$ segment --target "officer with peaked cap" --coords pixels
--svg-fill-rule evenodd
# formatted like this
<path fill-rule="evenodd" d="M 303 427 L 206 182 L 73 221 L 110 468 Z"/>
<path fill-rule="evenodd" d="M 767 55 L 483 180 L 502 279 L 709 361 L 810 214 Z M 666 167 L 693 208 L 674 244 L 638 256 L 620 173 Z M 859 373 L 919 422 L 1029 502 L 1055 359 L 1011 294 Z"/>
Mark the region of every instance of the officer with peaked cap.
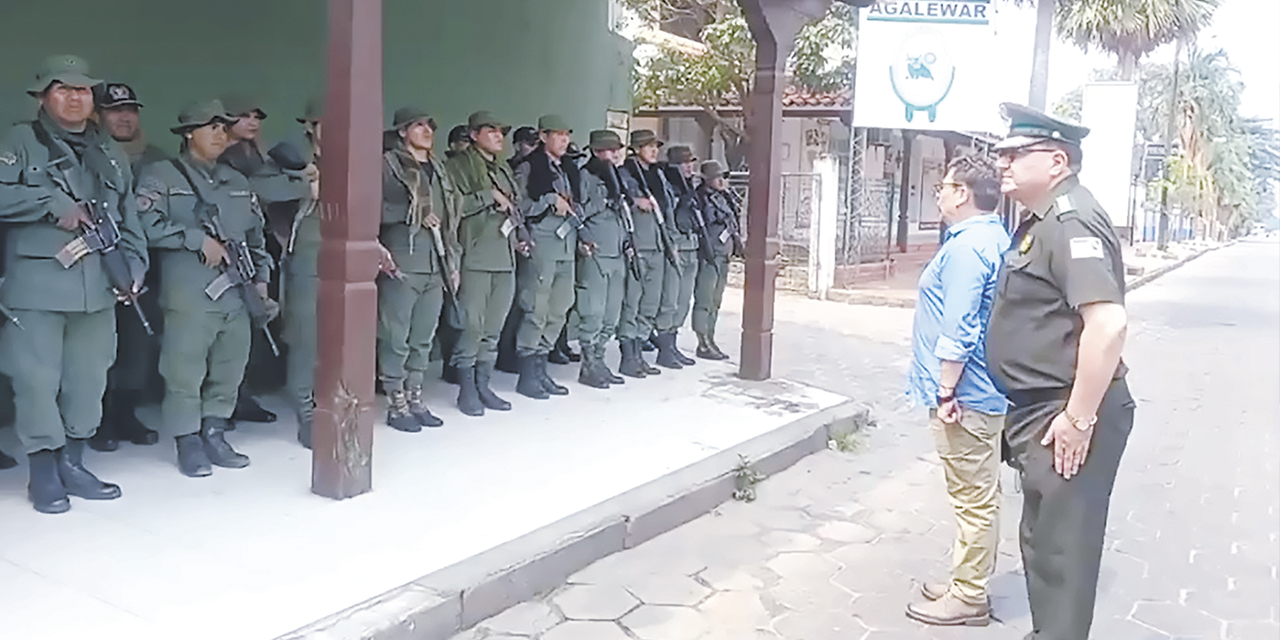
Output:
<path fill-rule="evenodd" d="M 162 413 L 166 429 L 175 439 L 179 471 L 190 477 L 210 476 L 213 466 L 238 469 L 249 465 L 249 458 L 235 451 L 225 439 L 249 356 L 253 328 L 243 295 L 258 295 L 268 307 L 267 287 L 272 269 L 271 255 L 266 251 L 264 221 L 255 208 L 248 180 L 233 168 L 217 161 L 228 144 L 226 129 L 234 120 L 217 100 L 192 104 L 182 110 L 172 132 L 182 137 L 180 158 L 144 167 L 138 183 L 138 207 L 151 246 L 159 251 L 162 274 L 160 300 L 164 312 L 166 330 L 162 338 L 160 370 L 166 384 Z M 244 243 L 254 268 L 252 291 L 229 289 L 214 293 L 210 286 L 223 275 L 229 258 L 224 242 Z M 218 215 L 222 239 L 211 229 L 212 215 Z"/>
<path fill-rule="evenodd" d="M 1020 105 L 1004 104 L 1010 133 L 995 146 L 1004 192 L 1024 206 L 1023 215 L 1004 260 L 986 339 L 987 362 L 994 380 L 1012 404 L 1004 425 L 1010 463 L 1020 474 L 1024 496 L 1021 526 L 1023 560 L 1035 640 L 1087 640 L 1091 625 L 1111 491 L 1133 422 L 1135 404 L 1125 381 L 1127 369 L 1121 357 L 1126 333 L 1125 284 L 1121 247 L 1109 217 L 1077 176 L 1082 162 L 1080 143 L 1090 130 Z"/>
<path fill-rule="evenodd" d="M 460 251 L 456 238 L 459 199 L 457 193 L 433 151 L 436 122 L 424 109 L 406 107 L 396 110 L 391 127 L 386 132 L 392 143 L 383 155 L 382 175 L 383 187 L 379 240 L 395 264 L 395 271 L 378 278 L 378 376 L 389 402 L 387 420 L 390 427 L 407 432 L 418 432 L 424 427 L 440 427 L 444 422 L 429 411 L 424 400 L 425 373 L 444 302 L 445 290 L 456 291 L 459 279 L 458 262 Z"/>
<path fill-rule="evenodd" d="M 59 514 L 70 509 L 69 495 L 94 500 L 120 498 L 120 487 L 100 481 L 84 467 L 83 451 L 100 424 L 107 373 L 116 355 L 116 304 L 120 293 L 108 270 L 112 258 L 123 255 L 134 292 L 140 290 L 147 265 L 146 241 L 137 219 L 129 161 L 123 150 L 90 119 L 95 107 L 91 88 L 101 83 L 90 76 L 88 65 L 79 57 L 63 55 L 48 58 L 27 91 L 41 104 L 36 119 L 15 125 L 0 146 L 0 223 L 8 227 L 0 300 L 23 329 L 8 325 L 0 333 L 0 371 L 13 380 L 17 432 L 29 459 L 28 495 L 36 511 Z M 88 249 L 84 233 L 119 230 L 115 255 Z"/>
<path fill-rule="evenodd" d="M 136 416 L 136 408 L 144 402 L 144 396 L 158 394 L 162 384 L 158 374 L 159 338 L 155 335 L 147 335 L 141 324 L 134 319 L 134 310 L 121 306 L 116 309 L 118 337 L 117 359 L 108 376 L 108 388 L 103 401 L 103 421 L 95 435 L 89 442 L 90 447 L 99 451 L 115 451 L 121 439 L 140 445 L 150 445 L 158 442 L 158 434 L 144 425 Z M 139 123 L 139 113 L 142 106 L 135 91 L 128 84 L 107 82 L 98 86 L 95 91 L 100 125 L 128 154 L 132 170 L 136 176 L 142 166 L 168 159 L 168 154 L 149 142 Z M 144 283 L 146 290 L 140 298 L 141 305 L 156 331 L 162 331 L 161 312 L 158 305 L 159 269 L 149 269 Z"/>

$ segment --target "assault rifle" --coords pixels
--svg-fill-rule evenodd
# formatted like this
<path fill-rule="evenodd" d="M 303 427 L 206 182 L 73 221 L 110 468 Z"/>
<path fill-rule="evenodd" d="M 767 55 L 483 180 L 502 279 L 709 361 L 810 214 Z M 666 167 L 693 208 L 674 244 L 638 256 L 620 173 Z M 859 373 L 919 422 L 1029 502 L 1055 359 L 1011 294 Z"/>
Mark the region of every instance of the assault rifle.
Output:
<path fill-rule="evenodd" d="M 112 217 L 103 211 L 103 201 L 92 200 L 84 204 L 88 219 L 79 237 L 65 247 L 56 256 L 64 268 L 69 268 L 87 254 L 98 253 L 102 268 L 114 293 L 123 304 L 133 307 L 147 335 L 154 335 L 152 327 L 138 303 L 142 291 L 134 291 L 134 278 L 127 257 L 119 250 L 120 238 L 118 226 Z"/>
<path fill-rule="evenodd" d="M 534 243 L 526 224 L 525 220 L 518 207 L 518 198 L 513 194 L 507 192 L 499 186 L 492 173 L 488 173 L 492 188 L 505 196 L 510 205 L 510 210 L 504 213 L 506 219 L 502 226 L 502 232 L 504 236 L 509 235 L 513 230 L 516 235 L 518 250 L 527 257 L 532 257 Z"/>
<path fill-rule="evenodd" d="M 218 300 L 228 289 L 237 288 L 254 327 L 262 330 L 274 356 L 279 356 L 279 350 L 268 327 L 273 317 L 267 308 L 266 302 L 258 290 L 254 279 L 258 272 L 246 241 L 232 239 L 225 233 L 217 206 L 206 202 L 197 203 L 198 215 L 206 232 L 226 250 L 226 258 L 220 268 L 221 274 L 205 288 L 205 293 L 211 300 Z"/>

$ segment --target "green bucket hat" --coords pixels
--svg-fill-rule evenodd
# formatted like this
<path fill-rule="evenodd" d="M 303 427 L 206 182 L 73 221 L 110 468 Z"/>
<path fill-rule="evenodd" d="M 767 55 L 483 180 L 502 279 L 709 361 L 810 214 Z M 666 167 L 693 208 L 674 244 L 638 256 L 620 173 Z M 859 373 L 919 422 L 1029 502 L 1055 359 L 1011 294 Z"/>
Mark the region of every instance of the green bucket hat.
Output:
<path fill-rule="evenodd" d="M 399 131 L 419 121 L 425 120 L 433 131 L 437 130 L 436 120 L 423 109 L 416 107 L 401 107 L 394 112 L 392 125 L 384 131 L 386 132 Z"/>
<path fill-rule="evenodd" d="M 713 159 L 703 162 L 700 166 L 700 172 L 705 179 L 712 179 L 722 177 L 725 173 L 723 166 L 717 161 Z"/>
<path fill-rule="evenodd" d="M 225 106 L 227 113 L 236 118 L 251 113 L 256 113 L 260 120 L 265 120 L 268 114 L 262 109 L 260 100 L 244 94 L 230 94 L 222 97 L 221 104 Z"/>
<path fill-rule="evenodd" d="M 538 121 L 537 128 L 539 132 L 566 132 L 571 134 L 573 130 L 562 117 L 558 115 L 551 114 L 541 116 Z"/>
<path fill-rule="evenodd" d="M 670 164 L 684 164 L 690 162 L 695 162 L 697 159 L 690 148 L 687 146 L 680 145 L 670 147 L 667 151 L 667 159 Z"/>
<path fill-rule="evenodd" d="M 324 101 L 320 98 L 312 98 L 305 104 L 303 117 L 295 119 L 300 123 L 306 124 L 312 122 L 318 122 L 322 117 L 324 109 Z"/>
<path fill-rule="evenodd" d="M 589 137 L 589 147 L 593 150 L 612 150 L 621 149 L 623 145 L 621 138 L 617 133 L 611 130 L 595 130 L 590 132 Z"/>
<path fill-rule="evenodd" d="M 176 134 L 184 134 L 189 131 L 217 122 L 229 125 L 236 121 L 236 117 L 228 114 L 220 101 L 213 100 L 202 102 L 192 103 L 183 108 L 178 117 L 178 126 L 169 129 Z"/>
<path fill-rule="evenodd" d="M 510 131 L 511 126 L 501 122 L 488 111 L 477 111 L 469 116 L 468 121 L 468 128 L 473 131 L 486 127 L 493 127 L 501 130 L 504 136 Z"/>
<path fill-rule="evenodd" d="M 642 129 L 631 132 L 630 137 L 630 147 L 637 150 L 650 144 L 655 143 L 660 147 L 664 145 L 662 141 L 658 139 L 654 131 L 646 129 Z"/>
<path fill-rule="evenodd" d="M 82 58 L 72 55 L 58 55 L 47 58 L 36 75 L 35 82 L 28 88 L 28 93 L 34 96 L 43 93 L 53 82 L 60 82 L 69 86 L 82 87 L 93 87 L 99 85 L 102 81 L 91 77 L 89 66 Z"/>

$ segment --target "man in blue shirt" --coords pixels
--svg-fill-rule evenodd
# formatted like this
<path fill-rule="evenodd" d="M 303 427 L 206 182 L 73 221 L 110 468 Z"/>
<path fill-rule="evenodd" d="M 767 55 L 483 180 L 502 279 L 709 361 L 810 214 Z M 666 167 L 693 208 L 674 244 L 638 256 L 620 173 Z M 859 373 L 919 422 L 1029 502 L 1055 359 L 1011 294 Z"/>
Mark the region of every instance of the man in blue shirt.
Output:
<path fill-rule="evenodd" d="M 1008 404 L 993 383 L 986 368 L 984 341 L 1003 254 L 1011 240 L 995 210 L 1000 200 L 1000 179 L 992 161 L 976 157 L 960 157 L 950 163 L 944 181 L 935 187 L 937 202 L 948 228 L 943 245 L 921 275 L 913 329 L 913 357 L 908 393 L 913 402 L 930 408 L 930 422 L 944 470 L 957 525 L 950 583 L 923 584 L 924 601 L 907 606 L 907 617 L 927 624 L 984 626 L 990 622 L 990 608 L 987 587 L 995 566 L 998 539 L 999 477 L 1001 430 Z"/>

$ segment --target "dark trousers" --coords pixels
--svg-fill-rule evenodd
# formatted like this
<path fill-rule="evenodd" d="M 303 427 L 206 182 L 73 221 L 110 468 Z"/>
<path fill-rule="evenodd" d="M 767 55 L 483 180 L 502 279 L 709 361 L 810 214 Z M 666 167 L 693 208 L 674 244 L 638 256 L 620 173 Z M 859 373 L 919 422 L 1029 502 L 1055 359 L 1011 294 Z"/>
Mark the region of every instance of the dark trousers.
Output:
<path fill-rule="evenodd" d="M 1010 464 L 1021 473 L 1024 503 L 1020 531 L 1022 556 L 1036 640 L 1087 640 L 1091 626 L 1110 499 L 1119 464 L 1133 425 L 1135 404 L 1123 379 L 1113 381 L 1102 400 L 1088 456 L 1078 475 L 1066 481 L 1053 469 L 1053 449 L 1039 444 L 1051 420 L 1064 409 L 1066 398 L 1019 403 L 1007 413 L 1005 433 L 1009 446 Z"/>

